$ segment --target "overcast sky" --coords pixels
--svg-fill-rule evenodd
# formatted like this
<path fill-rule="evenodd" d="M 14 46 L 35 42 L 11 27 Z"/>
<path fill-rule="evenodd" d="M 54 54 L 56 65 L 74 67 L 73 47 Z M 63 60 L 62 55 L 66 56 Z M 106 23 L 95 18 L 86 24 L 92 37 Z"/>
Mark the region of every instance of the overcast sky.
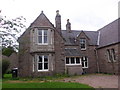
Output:
<path fill-rule="evenodd" d="M 14 18 L 18 16 L 24 16 L 27 20 L 27 25 L 29 26 L 30 22 L 31 24 L 41 12 L 43 10 L 45 14 L 48 18 L 54 25 L 55 21 L 56 10 L 59 10 L 61 15 L 62 23 L 62 29 L 63 29 L 67 28 L 65 27 L 66 25 L 67 19 L 70 19 L 71 24 L 71 28 L 74 30 L 97 30 L 101 28 L 111 22 L 118 18 L 118 1 L 120 1 L 120 0 L 0 0 L 0 10 L 2 10 L 2 15 L 5 15 L 10 18 Z"/>

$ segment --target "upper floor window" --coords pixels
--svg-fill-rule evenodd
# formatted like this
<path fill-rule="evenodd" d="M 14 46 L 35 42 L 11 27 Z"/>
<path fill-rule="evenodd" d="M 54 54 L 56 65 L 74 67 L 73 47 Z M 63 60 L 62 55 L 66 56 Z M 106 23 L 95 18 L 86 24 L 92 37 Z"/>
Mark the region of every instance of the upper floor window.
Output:
<path fill-rule="evenodd" d="M 39 55 L 38 57 L 37 64 L 38 68 L 37 66 L 38 71 L 48 71 L 48 56 L 46 55 Z"/>
<path fill-rule="evenodd" d="M 80 44 L 81 50 L 86 50 L 86 39 L 80 39 Z"/>
<path fill-rule="evenodd" d="M 38 43 L 43 44 L 47 44 L 48 42 L 48 30 L 38 30 Z"/>

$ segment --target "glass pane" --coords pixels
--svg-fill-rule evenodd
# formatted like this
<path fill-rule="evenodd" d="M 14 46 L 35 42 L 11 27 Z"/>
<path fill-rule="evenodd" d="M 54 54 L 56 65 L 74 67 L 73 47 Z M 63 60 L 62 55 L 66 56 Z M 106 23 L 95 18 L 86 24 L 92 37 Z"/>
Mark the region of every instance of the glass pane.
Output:
<path fill-rule="evenodd" d="M 38 36 L 38 42 L 41 43 L 42 43 L 42 36 Z"/>
<path fill-rule="evenodd" d="M 112 53 L 112 56 L 113 60 L 116 60 L 115 50 L 113 49 L 111 49 Z"/>
<path fill-rule="evenodd" d="M 69 64 L 69 58 L 66 58 L 66 64 Z"/>
<path fill-rule="evenodd" d="M 84 67 L 84 62 L 82 60 L 82 67 Z"/>
<path fill-rule="evenodd" d="M 42 63 L 38 63 L 38 70 L 42 70 Z"/>
<path fill-rule="evenodd" d="M 44 36 L 48 35 L 47 34 L 47 31 L 49 30 L 44 30 Z"/>
<path fill-rule="evenodd" d="M 76 63 L 79 64 L 80 64 L 80 58 L 77 57 L 76 59 Z"/>
<path fill-rule="evenodd" d="M 42 56 L 39 56 L 39 61 L 37 62 L 42 62 Z"/>
<path fill-rule="evenodd" d="M 44 63 L 44 69 L 48 69 L 48 63 Z"/>
<path fill-rule="evenodd" d="M 44 56 L 44 62 L 48 62 L 48 56 Z"/>
<path fill-rule="evenodd" d="M 87 57 L 83 57 L 86 59 L 83 61 L 87 61 Z"/>
<path fill-rule="evenodd" d="M 83 61 L 83 57 L 81 57 L 81 61 Z"/>
<path fill-rule="evenodd" d="M 75 64 L 75 62 L 74 57 L 71 57 L 71 64 Z"/>
<path fill-rule="evenodd" d="M 85 48 L 85 44 L 81 44 L 81 48 Z"/>
<path fill-rule="evenodd" d="M 41 35 L 42 37 L 42 30 L 38 30 L 38 35 Z"/>
<path fill-rule="evenodd" d="M 87 62 L 85 62 L 85 67 L 87 67 Z"/>
<path fill-rule="evenodd" d="M 47 36 L 44 36 L 44 43 L 47 43 Z"/>

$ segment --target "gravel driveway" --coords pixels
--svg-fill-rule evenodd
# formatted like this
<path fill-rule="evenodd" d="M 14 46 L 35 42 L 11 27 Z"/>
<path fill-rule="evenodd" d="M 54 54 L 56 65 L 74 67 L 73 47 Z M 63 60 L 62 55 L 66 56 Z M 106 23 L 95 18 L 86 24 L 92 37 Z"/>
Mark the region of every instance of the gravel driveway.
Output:
<path fill-rule="evenodd" d="M 118 76 L 116 75 L 112 75 L 98 74 L 93 74 L 95 75 L 90 75 L 78 76 L 70 78 L 65 78 L 59 81 L 70 82 L 77 82 L 81 83 L 86 84 L 95 88 L 118 88 Z"/>

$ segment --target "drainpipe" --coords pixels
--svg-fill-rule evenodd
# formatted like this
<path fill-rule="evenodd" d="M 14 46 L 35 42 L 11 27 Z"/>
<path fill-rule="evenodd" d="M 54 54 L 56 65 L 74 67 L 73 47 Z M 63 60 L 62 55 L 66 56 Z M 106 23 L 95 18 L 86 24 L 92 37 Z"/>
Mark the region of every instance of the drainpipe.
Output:
<path fill-rule="evenodd" d="M 100 73 L 99 61 L 97 49 L 95 49 L 96 58 L 97 64 L 96 62 L 97 66 L 97 72 Z"/>

